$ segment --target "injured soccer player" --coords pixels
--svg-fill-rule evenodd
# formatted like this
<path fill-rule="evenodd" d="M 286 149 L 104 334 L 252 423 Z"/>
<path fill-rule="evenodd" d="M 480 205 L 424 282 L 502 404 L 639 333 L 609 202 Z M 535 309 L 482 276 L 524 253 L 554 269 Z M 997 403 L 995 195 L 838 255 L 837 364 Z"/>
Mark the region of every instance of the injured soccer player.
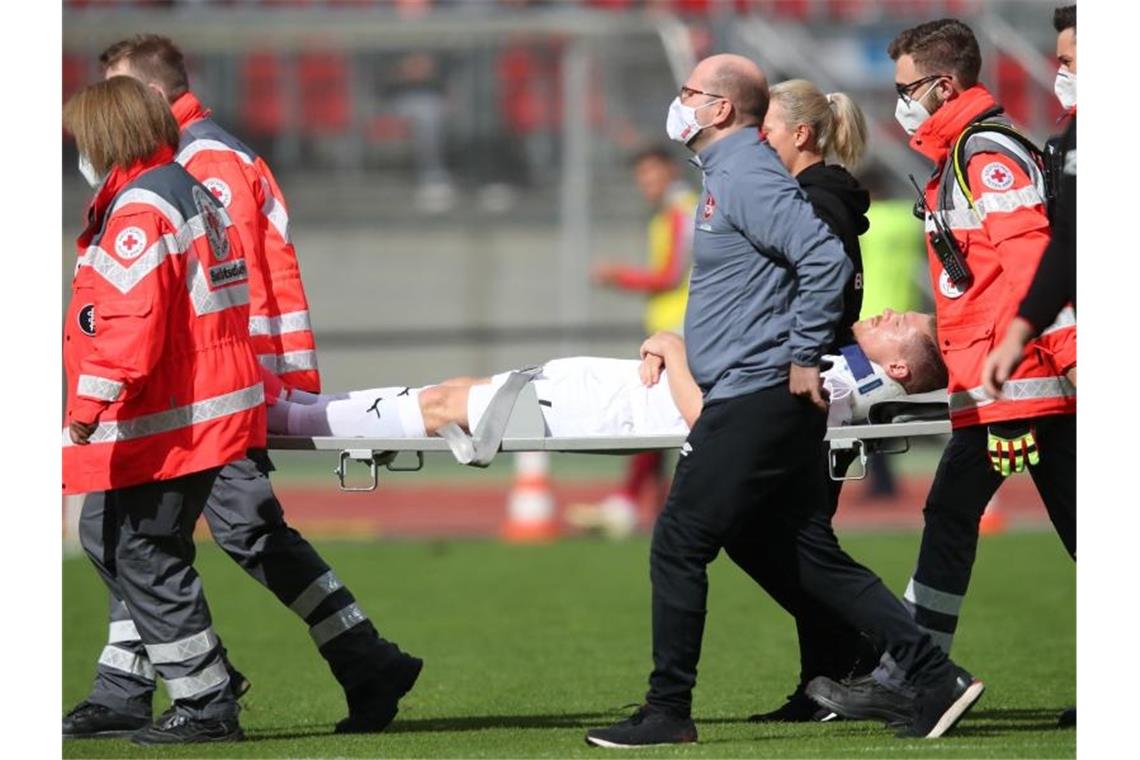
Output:
<path fill-rule="evenodd" d="M 683 338 L 664 331 L 648 338 L 641 346 L 641 360 L 589 357 L 560 358 L 547 361 L 532 378 L 548 437 L 589 437 L 686 435 L 700 413 L 703 393 L 688 369 Z M 484 378 L 462 377 L 419 388 L 397 386 L 319 395 L 267 385 L 269 433 L 282 435 L 384 438 L 416 438 L 435 435 L 451 422 L 469 432 L 477 426 L 496 391 L 511 373 L 507 372 Z M 870 403 L 945 387 L 946 375 L 934 337 L 933 318 L 916 312 L 898 313 L 887 310 L 881 315 L 857 322 L 853 328 L 856 344 L 842 348 L 839 355 L 824 357 L 823 383 L 830 402 L 828 425 L 832 427 L 865 421 Z"/>

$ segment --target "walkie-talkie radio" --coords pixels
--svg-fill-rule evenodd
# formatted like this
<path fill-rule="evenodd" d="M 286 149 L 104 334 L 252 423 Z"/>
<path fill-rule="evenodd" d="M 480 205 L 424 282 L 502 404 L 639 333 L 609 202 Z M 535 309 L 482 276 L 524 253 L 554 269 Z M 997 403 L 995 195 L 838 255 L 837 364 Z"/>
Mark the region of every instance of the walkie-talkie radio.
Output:
<path fill-rule="evenodd" d="M 928 234 L 929 240 L 950 282 L 960 290 L 964 290 L 972 283 L 972 276 L 960 247 L 940 215 L 931 210 L 926 200 L 925 195 L 912 175 L 908 176 L 918 195 L 915 209 L 922 208 L 925 217 L 932 219 L 935 229 Z"/>

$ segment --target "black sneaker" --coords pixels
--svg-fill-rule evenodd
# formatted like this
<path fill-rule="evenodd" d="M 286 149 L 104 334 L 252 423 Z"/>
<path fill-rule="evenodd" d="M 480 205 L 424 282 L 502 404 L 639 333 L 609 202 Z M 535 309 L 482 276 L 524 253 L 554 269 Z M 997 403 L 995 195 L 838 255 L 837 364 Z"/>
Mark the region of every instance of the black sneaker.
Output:
<path fill-rule="evenodd" d="M 955 666 L 951 675 L 939 685 L 921 690 L 915 704 L 917 709 L 913 720 L 897 734 L 901 737 L 939 738 L 952 729 L 977 701 L 984 691 L 984 684 L 962 668 Z"/>
<path fill-rule="evenodd" d="M 107 707 L 84 700 L 64 716 L 62 723 L 62 734 L 64 738 L 114 737 L 126 736 L 147 725 L 150 719 L 146 717 L 131 716 L 117 712 Z"/>
<path fill-rule="evenodd" d="M 814 679 L 808 684 L 805 693 L 820 706 L 848 719 L 880 720 L 889 725 L 908 725 L 915 719 L 915 697 L 885 687 L 869 675 L 847 681 L 840 682 L 821 676 Z"/>
<path fill-rule="evenodd" d="M 235 701 L 239 700 L 242 697 L 250 690 L 252 684 L 247 678 L 230 663 L 227 658 L 225 664 L 230 680 L 230 691 Z"/>
<path fill-rule="evenodd" d="M 223 719 L 196 719 L 181 713 L 169 711 L 154 722 L 132 735 L 132 742 L 141 745 L 152 745 L 239 741 L 245 738 L 236 716 Z"/>
<path fill-rule="evenodd" d="M 400 659 L 386 668 L 373 678 L 356 687 L 346 690 L 349 715 L 336 724 L 334 733 L 381 733 L 392 721 L 398 712 L 398 702 L 413 687 L 423 667 L 422 659 L 408 655 L 401 655 Z"/>
<path fill-rule="evenodd" d="M 820 706 L 805 694 L 805 685 L 801 682 L 792 694 L 788 695 L 784 704 L 772 711 L 749 716 L 748 721 L 764 723 L 769 722 L 786 722 L 791 723 L 814 722 L 829 722 L 843 719 L 837 713 L 825 707 Z"/>
<path fill-rule="evenodd" d="M 1076 707 L 1072 707 L 1064 710 L 1060 715 L 1058 721 L 1058 728 L 1068 728 L 1075 727 L 1077 718 L 1076 711 Z"/>
<path fill-rule="evenodd" d="M 609 727 L 589 730 L 585 738 L 587 745 L 609 748 L 623 748 L 686 743 L 695 743 L 697 739 L 697 730 L 691 718 L 682 718 L 647 704 L 642 706 L 628 718 Z"/>

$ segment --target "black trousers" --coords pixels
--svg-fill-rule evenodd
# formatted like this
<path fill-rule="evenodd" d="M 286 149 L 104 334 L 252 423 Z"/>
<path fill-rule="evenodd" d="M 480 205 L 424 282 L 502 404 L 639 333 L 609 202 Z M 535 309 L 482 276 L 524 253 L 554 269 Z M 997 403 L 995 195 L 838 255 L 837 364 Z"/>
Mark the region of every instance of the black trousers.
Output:
<path fill-rule="evenodd" d="M 841 549 L 831 528 L 826 467 L 820 451 L 826 423 L 825 415 L 781 386 L 706 405 L 692 430 L 680 457 L 667 502 L 655 525 L 650 554 L 654 665 L 646 702 L 681 715 L 689 715 L 706 614 L 707 566 L 724 547 L 730 558 L 794 614 L 811 604 L 836 616 L 844 623 L 869 635 L 913 685 L 923 685 L 949 674 L 949 660 L 916 625 L 901 602 L 891 594 L 876 575 L 853 560 Z"/>
<path fill-rule="evenodd" d="M 924 530 L 916 569 L 905 594 L 905 599 L 920 627 L 928 631 L 942 648 L 949 651 L 958 622 L 960 607 L 968 588 L 977 549 L 980 519 L 987 505 L 1006 479 L 992 469 L 987 454 L 987 426 L 979 425 L 955 430 L 941 458 L 924 510 Z M 1039 464 L 1030 466 L 1029 473 L 1044 503 L 1050 519 L 1070 556 L 1076 559 L 1076 415 L 1052 415 L 1033 419 L 1040 455 Z"/>

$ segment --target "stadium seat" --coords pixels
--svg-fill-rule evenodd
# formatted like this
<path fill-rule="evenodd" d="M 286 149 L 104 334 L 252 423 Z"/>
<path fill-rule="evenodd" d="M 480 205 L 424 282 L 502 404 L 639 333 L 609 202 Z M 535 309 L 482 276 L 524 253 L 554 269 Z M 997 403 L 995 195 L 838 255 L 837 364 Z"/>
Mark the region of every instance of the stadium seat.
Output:
<path fill-rule="evenodd" d="M 246 56 L 242 62 L 240 79 L 242 94 L 240 99 L 241 119 L 245 131 L 252 136 L 273 137 L 281 133 L 286 119 L 286 107 L 283 96 L 281 60 L 275 52 L 255 52 Z"/>

